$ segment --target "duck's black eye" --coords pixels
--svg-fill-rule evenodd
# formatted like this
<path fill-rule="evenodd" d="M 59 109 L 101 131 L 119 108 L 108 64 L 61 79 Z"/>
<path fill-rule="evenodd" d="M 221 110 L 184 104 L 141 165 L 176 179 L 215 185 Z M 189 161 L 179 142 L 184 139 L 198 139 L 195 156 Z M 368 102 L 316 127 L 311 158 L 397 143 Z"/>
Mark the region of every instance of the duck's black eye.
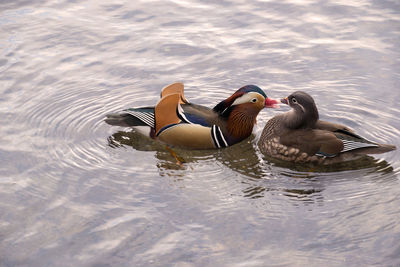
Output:
<path fill-rule="evenodd" d="M 295 99 L 293 96 L 292 101 L 292 103 L 297 103 L 296 97 Z"/>
<path fill-rule="evenodd" d="M 258 99 L 255 98 L 251 99 L 252 104 L 253 103 L 256 103 L 258 101 L 256 100 Z"/>

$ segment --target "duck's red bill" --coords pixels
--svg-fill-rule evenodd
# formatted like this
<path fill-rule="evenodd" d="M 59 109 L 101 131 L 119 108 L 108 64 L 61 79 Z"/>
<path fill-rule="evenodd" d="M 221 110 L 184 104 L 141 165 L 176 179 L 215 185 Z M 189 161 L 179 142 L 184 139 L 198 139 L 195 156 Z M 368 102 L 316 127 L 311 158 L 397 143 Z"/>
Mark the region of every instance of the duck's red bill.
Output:
<path fill-rule="evenodd" d="M 279 107 L 279 103 L 281 103 L 277 100 L 273 99 L 267 97 L 265 101 L 265 108 L 277 108 Z"/>

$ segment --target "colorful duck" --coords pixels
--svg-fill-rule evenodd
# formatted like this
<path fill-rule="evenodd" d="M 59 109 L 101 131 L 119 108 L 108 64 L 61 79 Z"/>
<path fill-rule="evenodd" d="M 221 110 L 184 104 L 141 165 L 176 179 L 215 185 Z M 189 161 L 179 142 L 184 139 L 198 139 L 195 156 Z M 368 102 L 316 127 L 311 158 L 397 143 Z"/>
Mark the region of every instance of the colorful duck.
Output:
<path fill-rule="evenodd" d="M 319 114 L 313 98 L 308 94 L 298 90 L 280 102 L 288 105 L 293 109 L 288 112 L 276 116 L 269 120 L 265 126 L 259 141 L 258 145 L 262 153 L 271 157 L 287 161 L 298 162 L 311 162 L 323 164 L 330 164 L 355 159 L 367 154 L 374 154 L 387 152 L 396 149 L 395 145 L 380 144 L 366 140 L 347 127 L 342 125 L 319 120 Z"/>
<path fill-rule="evenodd" d="M 254 85 L 247 85 L 237 90 L 233 95 L 217 104 L 213 109 L 203 106 L 190 103 L 184 96 L 184 85 L 181 83 L 174 83 L 162 89 L 161 98 L 155 107 L 132 108 L 124 110 L 120 113 L 108 114 L 105 120 L 108 124 L 126 127 L 133 127 L 138 131 L 152 138 L 166 143 L 170 145 L 183 147 L 191 149 L 206 149 L 223 148 L 238 143 L 251 135 L 258 114 L 264 107 L 267 108 L 275 107 L 278 101 L 268 98 L 264 91 Z"/>

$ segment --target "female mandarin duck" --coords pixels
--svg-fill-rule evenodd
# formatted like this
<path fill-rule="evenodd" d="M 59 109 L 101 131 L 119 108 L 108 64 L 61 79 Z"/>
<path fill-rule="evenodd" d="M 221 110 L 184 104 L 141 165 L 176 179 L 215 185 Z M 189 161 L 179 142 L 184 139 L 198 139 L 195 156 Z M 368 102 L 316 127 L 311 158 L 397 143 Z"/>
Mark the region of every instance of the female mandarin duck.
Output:
<path fill-rule="evenodd" d="M 108 114 L 105 120 L 108 124 L 135 128 L 142 133 L 171 145 L 194 149 L 209 149 L 226 147 L 239 142 L 251 135 L 258 113 L 265 107 L 273 107 L 278 101 L 268 98 L 266 94 L 258 87 L 254 85 L 248 85 L 241 88 L 228 98 L 222 101 L 212 109 L 199 105 L 189 103 L 184 96 L 184 87 L 182 83 L 175 83 L 163 88 L 161 94 L 161 98 L 155 107 L 132 108 L 116 114 Z"/>
<path fill-rule="evenodd" d="M 299 162 L 311 162 L 323 164 L 330 164 L 355 159 L 367 154 L 374 154 L 387 152 L 396 149 L 394 145 L 380 144 L 369 141 L 355 133 L 350 129 L 342 125 L 319 120 L 319 114 L 315 103 L 312 97 L 308 94 L 298 90 L 286 98 L 281 100 L 281 102 L 290 106 L 292 110 L 283 114 L 278 115 L 269 120 L 264 128 L 258 144 L 261 151 L 266 155 L 288 161 Z"/>

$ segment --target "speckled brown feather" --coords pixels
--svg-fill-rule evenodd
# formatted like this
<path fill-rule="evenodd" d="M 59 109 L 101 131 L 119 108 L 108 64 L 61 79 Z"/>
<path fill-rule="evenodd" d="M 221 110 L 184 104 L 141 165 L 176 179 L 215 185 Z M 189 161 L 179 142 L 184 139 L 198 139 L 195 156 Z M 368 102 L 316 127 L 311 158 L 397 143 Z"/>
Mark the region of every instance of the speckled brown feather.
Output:
<path fill-rule="evenodd" d="M 390 145 L 373 143 L 355 134 L 354 131 L 343 125 L 319 120 L 313 121 L 318 118 L 318 114 L 312 118 L 304 117 L 309 111 L 307 108 L 313 105 L 313 99 L 311 104 L 304 103 L 304 108 L 298 109 L 297 112 L 293 109 L 290 111 L 276 116 L 269 120 L 265 126 L 261 135 L 258 145 L 262 153 L 266 155 L 288 161 L 299 162 L 312 162 L 326 164 L 336 163 L 341 161 L 354 159 L 366 154 L 384 153 L 395 149 L 395 146 Z M 358 148 L 343 153 L 344 143 L 346 140 L 370 145 L 372 147 Z M 306 109 L 302 116 L 301 111 Z M 297 94 L 299 100 L 301 95 Z M 327 155 L 327 157 L 318 155 Z"/>

